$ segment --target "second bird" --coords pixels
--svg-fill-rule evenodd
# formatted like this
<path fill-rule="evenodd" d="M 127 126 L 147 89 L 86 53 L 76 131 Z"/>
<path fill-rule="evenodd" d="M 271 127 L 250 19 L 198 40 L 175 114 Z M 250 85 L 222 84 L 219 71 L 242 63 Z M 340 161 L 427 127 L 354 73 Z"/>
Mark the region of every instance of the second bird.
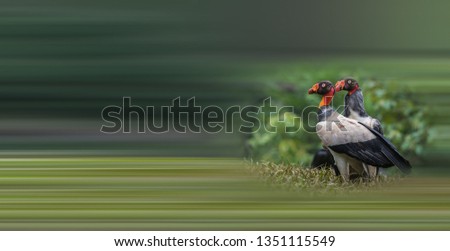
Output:
<path fill-rule="evenodd" d="M 347 91 L 345 98 L 345 103 L 344 116 L 355 120 L 368 126 L 383 135 L 383 130 L 380 121 L 368 115 L 365 109 L 364 103 L 364 99 L 363 94 L 358 82 L 352 78 L 346 78 L 336 82 L 335 87 L 336 93 L 343 90 Z M 382 170 L 384 169 L 372 166 L 368 166 L 368 170 L 366 171 L 370 177 L 374 177 L 381 173 L 382 174 L 385 172 Z"/>

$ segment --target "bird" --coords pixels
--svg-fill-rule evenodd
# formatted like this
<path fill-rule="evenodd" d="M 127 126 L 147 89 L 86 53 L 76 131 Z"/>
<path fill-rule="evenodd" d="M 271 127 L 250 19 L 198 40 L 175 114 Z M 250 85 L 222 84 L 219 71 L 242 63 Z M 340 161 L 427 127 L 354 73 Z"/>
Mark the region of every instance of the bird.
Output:
<path fill-rule="evenodd" d="M 340 174 L 335 163 L 333 156 L 329 150 L 324 148 L 317 150 L 313 157 L 310 167 L 320 169 L 326 167 L 331 167 L 335 173 L 336 176 L 339 176 Z"/>
<path fill-rule="evenodd" d="M 370 127 L 378 132 L 382 135 L 384 134 L 382 126 L 379 120 L 372 117 L 368 115 L 365 109 L 364 104 L 364 99 L 363 94 L 358 82 L 353 78 L 348 77 L 343 79 L 336 82 L 335 87 L 336 92 L 344 90 L 348 92 L 345 97 L 344 110 L 344 116 L 358 121 Z M 375 177 L 380 173 L 384 175 L 385 172 L 383 168 L 380 168 L 373 166 L 368 165 L 366 171 L 370 178 Z"/>
<path fill-rule="evenodd" d="M 343 116 L 334 110 L 330 104 L 336 92 L 333 84 L 328 79 L 314 84 L 308 91 L 309 94 L 319 94 L 322 98 L 319 107 L 318 117 L 319 121 L 316 125 L 316 132 L 322 143 L 333 155 L 337 167 L 341 175 L 345 181 L 349 181 L 351 171 L 363 175 L 365 171 L 363 164 L 368 165 L 383 167 L 397 166 L 403 173 L 407 174 L 411 172 L 412 165 L 400 154 L 392 143 L 377 131 L 368 126 L 353 119 Z"/>
<path fill-rule="evenodd" d="M 344 90 L 349 91 L 345 97 L 345 103 L 344 116 L 350 118 L 354 119 L 369 126 L 383 135 L 383 130 L 380 121 L 368 115 L 366 111 L 365 111 L 363 94 L 358 82 L 352 78 L 346 78 L 336 82 L 335 87 L 336 92 Z"/>

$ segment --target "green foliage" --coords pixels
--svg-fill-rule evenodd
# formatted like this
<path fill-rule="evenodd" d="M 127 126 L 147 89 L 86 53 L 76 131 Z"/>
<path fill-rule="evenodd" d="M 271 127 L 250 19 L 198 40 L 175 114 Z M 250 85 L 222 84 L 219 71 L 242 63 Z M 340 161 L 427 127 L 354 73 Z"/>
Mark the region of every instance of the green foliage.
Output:
<path fill-rule="evenodd" d="M 413 93 L 407 87 L 395 88 L 394 82 L 388 85 L 373 81 L 364 82 L 364 91 L 366 107 L 369 114 L 376 114 L 376 116 L 382 123 L 385 135 L 389 139 L 398 147 L 401 152 L 411 156 L 420 156 L 423 152 L 424 147 L 429 140 L 429 127 L 428 120 L 425 116 L 427 109 L 419 105 L 415 99 Z"/>
<path fill-rule="evenodd" d="M 302 124 L 297 115 L 292 112 L 285 112 L 279 117 L 274 115 L 268 122 L 267 120 L 266 125 L 270 125 L 277 129 L 277 133 L 268 132 L 262 128 L 254 133 L 253 133 L 252 137 L 248 142 L 253 155 L 260 159 L 269 160 L 280 162 L 294 163 L 301 161 L 305 163 L 309 163 L 312 157 L 310 153 L 313 149 L 317 148 L 318 144 L 310 144 L 311 140 L 315 135 L 304 133 Z M 287 127 L 299 128 L 298 132 L 286 132 Z"/>
<path fill-rule="evenodd" d="M 262 128 L 254 132 L 247 142 L 250 158 L 257 160 L 272 161 L 276 163 L 301 163 L 305 166 L 309 165 L 313 155 L 321 146 L 320 141 L 314 131 L 315 121 L 307 118 L 302 112 L 306 107 L 316 107 L 321 99 L 316 95 L 308 95 L 307 90 L 316 82 L 327 79 L 333 82 L 349 74 L 337 71 L 325 71 L 321 72 L 297 73 L 275 76 L 282 80 L 272 81 L 267 85 L 265 93 L 272 98 L 272 104 L 276 105 L 279 109 L 283 106 L 295 107 L 293 111 L 285 111 L 265 122 L 277 128 L 276 133 L 267 131 Z M 417 103 L 412 92 L 404 85 L 399 85 L 393 82 L 381 82 L 368 78 L 367 74 L 359 73 L 350 74 L 358 80 L 363 91 L 366 110 L 371 116 L 380 120 L 383 126 L 385 136 L 392 141 L 402 153 L 414 160 L 422 154 L 425 146 L 429 140 L 429 127 L 426 115 L 426 109 Z M 336 93 L 333 103 L 335 109 L 343 105 L 346 92 Z M 301 129 L 295 132 L 287 132 L 283 129 L 292 125 Z M 344 107 L 340 107 L 337 111 L 342 112 Z"/>

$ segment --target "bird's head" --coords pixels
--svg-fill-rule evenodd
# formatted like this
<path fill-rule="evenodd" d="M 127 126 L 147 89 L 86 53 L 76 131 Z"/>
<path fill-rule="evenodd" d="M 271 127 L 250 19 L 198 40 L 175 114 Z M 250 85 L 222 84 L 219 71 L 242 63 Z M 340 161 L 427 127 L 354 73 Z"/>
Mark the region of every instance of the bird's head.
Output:
<path fill-rule="evenodd" d="M 344 90 L 348 91 L 348 94 L 351 95 L 357 90 L 359 89 L 359 85 L 357 81 L 355 79 L 351 78 L 346 78 L 336 82 L 335 87 L 336 92 L 338 92 L 342 90 Z"/>
<path fill-rule="evenodd" d="M 322 96 L 322 100 L 318 107 L 327 106 L 331 103 L 331 102 L 335 93 L 335 89 L 333 85 L 330 81 L 326 80 L 319 82 L 315 84 L 309 89 L 308 93 L 311 94 L 317 94 L 321 96 Z"/>

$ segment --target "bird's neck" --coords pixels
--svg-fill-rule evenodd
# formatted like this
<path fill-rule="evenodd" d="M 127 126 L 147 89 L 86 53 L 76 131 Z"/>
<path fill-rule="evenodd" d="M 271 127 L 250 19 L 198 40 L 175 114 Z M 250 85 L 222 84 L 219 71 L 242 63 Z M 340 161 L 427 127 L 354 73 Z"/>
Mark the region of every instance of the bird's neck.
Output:
<path fill-rule="evenodd" d="M 319 122 L 325 121 L 331 118 L 335 113 L 334 108 L 333 110 L 332 106 L 322 106 L 321 108 L 320 106 L 320 111 L 318 112 L 318 116 Z"/>
<path fill-rule="evenodd" d="M 322 99 L 319 105 L 319 109 L 320 108 L 324 106 L 328 106 L 330 105 L 335 93 L 335 91 L 333 87 L 329 92 L 322 96 Z"/>
<path fill-rule="evenodd" d="M 349 118 L 352 112 L 356 112 L 359 117 L 367 117 L 368 115 L 365 110 L 364 105 L 364 100 L 363 95 L 361 89 L 357 88 L 351 95 L 350 92 L 346 95 L 345 100 L 345 110 L 344 115 Z"/>
<path fill-rule="evenodd" d="M 352 90 L 348 92 L 349 97 L 350 96 L 353 95 L 356 91 L 360 90 L 359 87 L 359 86 L 360 85 L 356 84 L 355 88 Z"/>

